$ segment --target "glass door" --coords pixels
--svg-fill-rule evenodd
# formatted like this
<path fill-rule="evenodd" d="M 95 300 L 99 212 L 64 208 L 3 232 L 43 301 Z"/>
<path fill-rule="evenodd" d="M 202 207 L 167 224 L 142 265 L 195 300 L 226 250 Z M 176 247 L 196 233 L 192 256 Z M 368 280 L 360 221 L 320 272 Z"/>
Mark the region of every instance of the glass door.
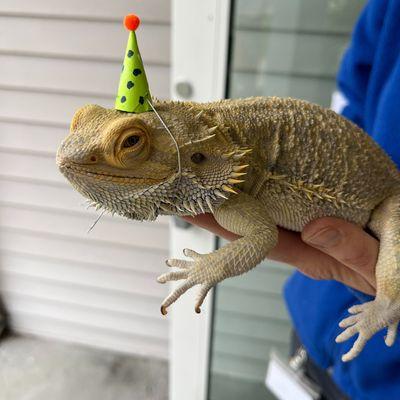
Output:
<path fill-rule="evenodd" d="M 366 0 L 244 0 L 236 0 L 231 3 L 231 36 L 227 92 L 228 97 L 239 98 L 254 96 L 287 96 L 305 99 L 329 107 L 335 86 L 335 75 L 342 54 L 348 42 L 350 31 Z M 266 389 L 264 382 L 269 356 L 272 349 L 288 357 L 291 326 L 282 298 L 282 286 L 292 270 L 288 266 L 273 262 L 265 262 L 242 277 L 227 280 L 218 285 L 215 295 L 210 364 L 209 400 L 274 399 L 273 395 Z"/>

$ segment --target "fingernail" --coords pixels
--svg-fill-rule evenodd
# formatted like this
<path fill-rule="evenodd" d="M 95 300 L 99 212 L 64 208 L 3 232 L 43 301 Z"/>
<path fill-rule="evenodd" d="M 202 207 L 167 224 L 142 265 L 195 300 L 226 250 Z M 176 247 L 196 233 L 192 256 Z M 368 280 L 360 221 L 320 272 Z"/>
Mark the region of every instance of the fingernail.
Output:
<path fill-rule="evenodd" d="M 324 248 L 328 248 L 336 245 L 340 242 L 341 236 L 340 232 L 336 228 L 327 227 L 329 228 L 324 228 L 316 232 L 311 233 L 306 236 L 303 235 L 303 240 L 308 243 L 314 246 Z"/>

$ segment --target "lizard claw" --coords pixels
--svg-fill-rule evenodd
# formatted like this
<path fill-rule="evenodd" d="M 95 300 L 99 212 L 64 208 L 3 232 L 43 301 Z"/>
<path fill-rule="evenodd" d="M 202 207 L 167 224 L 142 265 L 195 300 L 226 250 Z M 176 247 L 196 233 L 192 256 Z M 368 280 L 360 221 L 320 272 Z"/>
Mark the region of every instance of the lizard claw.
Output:
<path fill-rule="evenodd" d="M 197 298 L 195 306 L 195 312 L 199 314 L 201 313 L 201 306 L 203 303 L 209 291 L 212 287 L 212 286 L 203 284 L 201 287 L 199 292 Z"/>
<path fill-rule="evenodd" d="M 161 306 L 161 313 L 164 315 L 168 314 L 167 313 L 167 308 L 173 303 L 183 294 L 190 288 L 194 286 L 195 284 L 196 283 L 190 281 L 186 281 L 177 288 L 169 295 L 165 298 Z"/>

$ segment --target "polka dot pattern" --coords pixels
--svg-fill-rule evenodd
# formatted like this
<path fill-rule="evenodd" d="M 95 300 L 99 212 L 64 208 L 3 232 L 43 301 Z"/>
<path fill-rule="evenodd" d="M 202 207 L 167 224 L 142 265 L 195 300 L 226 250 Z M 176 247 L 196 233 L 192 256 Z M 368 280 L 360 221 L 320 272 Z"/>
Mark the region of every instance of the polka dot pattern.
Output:
<path fill-rule="evenodd" d="M 125 51 L 125 57 L 120 78 L 118 89 L 118 94 L 115 103 L 115 108 L 118 110 L 133 113 L 139 113 L 151 111 L 151 107 L 147 100 L 151 98 L 147 80 L 146 73 L 137 43 L 137 39 L 134 30 L 129 33 L 128 44 Z M 128 21 L 131 25 L 137 22 L 137 18 L 132 17 L 132 21 Z"/>

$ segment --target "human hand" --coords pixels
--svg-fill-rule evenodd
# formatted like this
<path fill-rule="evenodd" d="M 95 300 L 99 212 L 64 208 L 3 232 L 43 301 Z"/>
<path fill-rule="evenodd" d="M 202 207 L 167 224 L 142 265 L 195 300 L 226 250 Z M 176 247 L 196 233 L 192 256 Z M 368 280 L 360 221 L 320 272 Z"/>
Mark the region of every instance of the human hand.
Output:
<path fill-rule="evenodd" d="M 375 269 L 379 248 L 379 242 L 374 238 L 356 225 L 337 218 L 329 217 L 324 217 L 309 223 L 303 230 L 301 234 L 279 228 L 279 237 L 277 246 L 269 253 L 268 258 L 277 261 L 283 262 L 294 266 L 304 274 L 314 279 L 323 280 L 336 280 L 370 295 L 374 295 L 376 290 Z M 239 236 L 222 228 L 215 220 L 211 214 L 204 214 L 194 217 L 183 217 L 187 222 L 196 225 L 228 240 L 236 240 Z"/>

